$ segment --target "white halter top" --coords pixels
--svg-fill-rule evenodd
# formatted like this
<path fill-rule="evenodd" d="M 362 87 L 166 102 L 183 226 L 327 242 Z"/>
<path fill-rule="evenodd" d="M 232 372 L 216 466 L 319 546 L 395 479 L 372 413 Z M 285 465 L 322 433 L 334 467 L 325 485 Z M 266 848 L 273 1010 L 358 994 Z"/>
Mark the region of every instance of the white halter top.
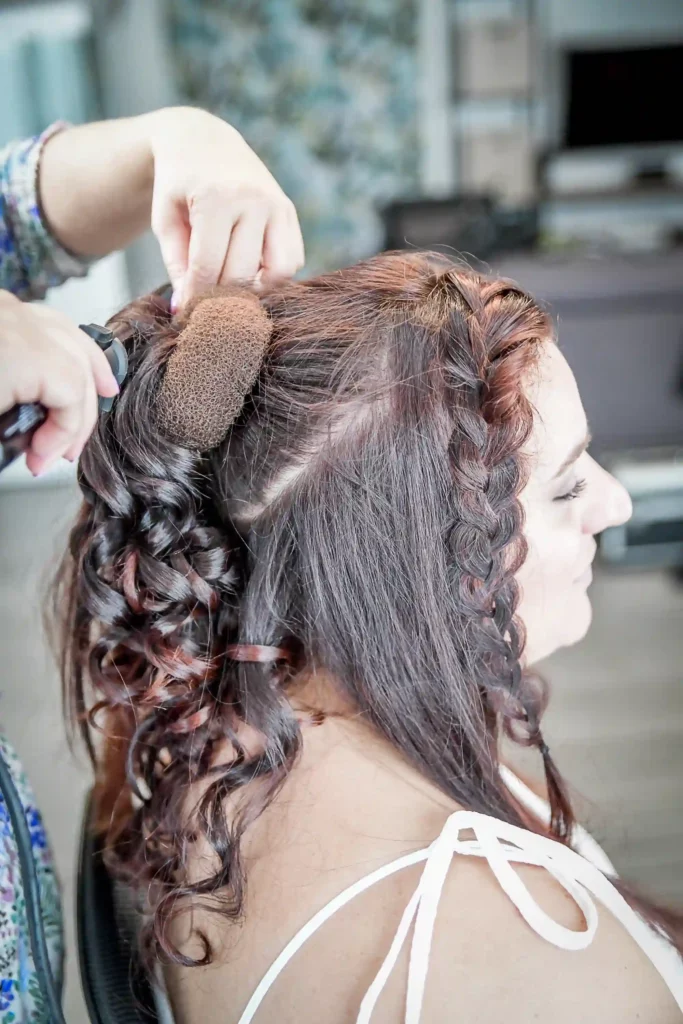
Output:
<path fill-rule="evenodd" d="M 373 1011 L 412 928 L 413 930 L 408 973 L 405 1024 L 420 1024 L 433 933 L 440 897 L 454 854 L 485 858 L 500 885 L 531 928 L 544 939 L 563 950 L 581 950 L 590 945 L 597 930 L 598 915 L 593 896 L 611 911 L 652 962 L 671 992 L 679 1008 L 683 1011 L 683 960 L 665 938 L 638 916 L 606 876 L 617 874 L 603 850 L 583 828 L 577 827 L 572 840 L 573 848 L 484 814 L 462 810 L 451 814 L 438 837 L 429 847 L 402 857 L 382 867 L 350 886 L 324 907 L 293 937 L 257 986 L 238 1023 L 251 1024 L 265 996 L 294 955 L 315 932 L 342 907 L 376 883 L 405 868 L 423 862 L 422 875 L 405 910 L 388 953 L 361 1003 L 356 1024 L 371 1024 Z M 586 921 L 585 931 L 577 932 L 558 924 L 538 905 L 510 863 L 525 863 L 545 868 L 577 903 Z M 542 822 L 549 823 L 550 811 L 548 805 L 507 768 L 501 767 L 502 778 L 513 796 Z M 160 1020 L 173 1022 L 165 1000 L 160 992 Z M 473 832 L 473 839 L 460 839 L 463 830 Z"/>

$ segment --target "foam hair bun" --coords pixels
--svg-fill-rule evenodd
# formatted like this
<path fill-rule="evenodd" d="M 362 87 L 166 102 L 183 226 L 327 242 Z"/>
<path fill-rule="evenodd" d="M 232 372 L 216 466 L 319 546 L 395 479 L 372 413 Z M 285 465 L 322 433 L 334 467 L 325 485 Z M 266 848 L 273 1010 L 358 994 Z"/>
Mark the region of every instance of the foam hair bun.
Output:
<path fill-rule="evenodd" d="M 272 330 L 272 323 L 255 295 L 247 292 L 216 291 L 198 299 L 187 309 L 183 317 L 185 324 L 169 359 L 157 398 L 157 417 L 159 425 L 171 439 L 185 446 L 205 451 L 219 444 L 242 409 L 246 397 L 256 380 Z"/>

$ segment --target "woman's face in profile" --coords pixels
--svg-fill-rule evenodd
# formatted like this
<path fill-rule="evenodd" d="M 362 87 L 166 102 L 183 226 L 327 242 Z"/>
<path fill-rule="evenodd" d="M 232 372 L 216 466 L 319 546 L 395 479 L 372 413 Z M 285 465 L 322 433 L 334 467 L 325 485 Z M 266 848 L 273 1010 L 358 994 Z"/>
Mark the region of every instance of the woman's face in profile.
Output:
<path fill-rule="evenodd" d="M 546 344 L 539 363 L 538 372 L 527 390 L 535 411 L 534 431 L 527 447 L 530 477 L 521 497 L 526 519 L 525 534 L 528 545 L 528 557 L 518 574 L 521 591 L 518 613 L 526 627 L 527 639 L 524 659 L 529 665 L 537 662 L 560 647 L 571 645 L 584 637 L 590 625 L 592 612 L 588 591 L 592 578 L 591 566 L 596 552 L 595 535 L 608 527 L 624 523 L 631 516 L 631 501 L 623 486 L 595 462 L 586 451 L 589 440 L 588 425 L 574 376 L 566 360 L 556 345 Z"/>

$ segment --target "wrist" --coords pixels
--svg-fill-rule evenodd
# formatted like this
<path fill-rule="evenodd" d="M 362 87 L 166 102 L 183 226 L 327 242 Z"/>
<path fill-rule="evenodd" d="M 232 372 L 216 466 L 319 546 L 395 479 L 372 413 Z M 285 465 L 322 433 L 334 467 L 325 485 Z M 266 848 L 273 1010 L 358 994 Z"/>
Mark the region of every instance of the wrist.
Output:
<path fill-rule="evenodd" d="M 225 122 L 219 121 L 216 116 L 203 109 L 187 106 L 174 106 L 154 110 L 135 119 L 140 122 L 140 129 L 145 136 L 150 149 L 152 161 L 158 156 L 160 151 L 168 152 L 169 145 L 178 144 L 182 146 L 186 144 L 195 144 L 207 136 L 210 140 L 215 136 L 217 124 L 221 124 L 221 130 L 235 133 L 235 137 L 241 138 L 237 129 Z"/>

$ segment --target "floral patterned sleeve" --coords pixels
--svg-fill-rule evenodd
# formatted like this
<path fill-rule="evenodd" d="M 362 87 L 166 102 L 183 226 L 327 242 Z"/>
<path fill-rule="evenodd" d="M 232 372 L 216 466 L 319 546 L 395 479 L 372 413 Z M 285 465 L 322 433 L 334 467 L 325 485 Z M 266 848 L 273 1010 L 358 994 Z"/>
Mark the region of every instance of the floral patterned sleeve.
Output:
<path fill-rule="evenodd" d="M 11 292 L 22 299 L 42 298 L 48 288 L 58 285 L 68 278 L 85 276 L 91 262 L 75 256 L 63 248 L 51 233 L 42 213 L 38 195 L 38 179 L 41 154 L 46 141 L 67 126 L 61 122 L 53 125 L 36 138 L 11 143 L 0 150 L 0 288 Z"/>
<path fill-rule="evenodd" d="M 43 1003 L 31 952 L 25 902 L 17 849 L 6 804 L 0 795 L 0 1024 L 50 1024 L 47 1010 Z M 52 856 L 34 796 L 16 755 L 0 736 L 0 754 L 7 764 L 22 804 L 31 836 L 32 851 L 39 883 L 44 930 L 54 977 L 61 987 L 63 960 L 63 940 L 60 896 Z"/>

